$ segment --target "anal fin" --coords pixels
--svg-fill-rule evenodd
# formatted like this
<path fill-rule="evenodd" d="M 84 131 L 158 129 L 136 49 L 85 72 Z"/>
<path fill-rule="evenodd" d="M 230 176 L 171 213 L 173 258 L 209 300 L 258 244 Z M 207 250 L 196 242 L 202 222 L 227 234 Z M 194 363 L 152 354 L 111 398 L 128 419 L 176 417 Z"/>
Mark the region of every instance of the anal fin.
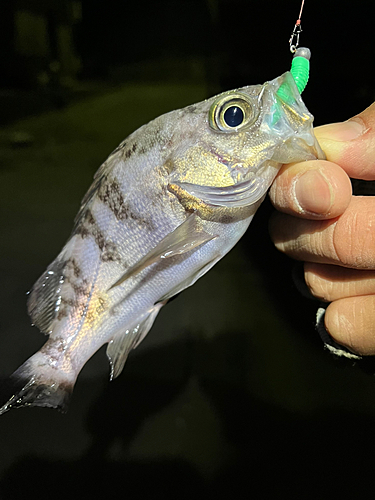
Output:
<path fill-rule="evenodd" d="M 145 337 L 151 328 L 160 309 L 168 301 L 166 300 L 157 304 L 151 309 L 146 317 L 138 324 L 133 328 L 116 335 L 109 343 L 106 352 L 110 362 L 111 368 L 110 380 L 112 380 L 120 375 L 123 369 L 130 350 L 135 349 Z"/>
<path fill-rule="evenodd" d="M 173 256 L 182 254 L 192 250 L 197 247 L 217 237 L 208 233 L 198 227 L 197 221 L 198 217 L 194 214 L 190 214 L 184 222 L 160 241 L 158 245 L 137 262 L 134 266 L 130 267 L 108 290 L 120 285 L 127 279 L 137 274 L 147 267 L 161 259 L 169 258 Z"/>

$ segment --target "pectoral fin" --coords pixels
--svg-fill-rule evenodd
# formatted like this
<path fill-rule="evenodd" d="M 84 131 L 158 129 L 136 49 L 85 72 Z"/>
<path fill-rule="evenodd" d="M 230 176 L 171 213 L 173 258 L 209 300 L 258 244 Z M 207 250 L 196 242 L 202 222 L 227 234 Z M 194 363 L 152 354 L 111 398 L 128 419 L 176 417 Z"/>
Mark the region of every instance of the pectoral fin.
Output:
<path fill-rule="evenodd" d="M 133 266 L 126 270 L 122 277 L 113 284 L 108 290 L 120 285 L 128 278 L 137 274 L 145 268 L 158 261 L 193 250 L 195 248 L 217 237 L 210 234 L 199 228 L 196 214 L 191 214 L 185 221 L 172 232 L 167 235 L 160 243 Z"/>
<path fill-rule="evenodd" d="M 145 337 L 151 328 L 157 315 L 161 308 L 167 302 L 166 300 L 155 305 L 141 322 L 131 329 L 116 335 L 113 340 L 110 341 L 107 348 L 107 355 L 110 361 L 111 369 L 110 379 L 112 380 L 118 376 L 119 376 L 123 369 L 130 350 L 135 349 Z"/>
<path fill-rule="evenodd" d="M 180 183 L 176 181 L 175 185 L 181 188 L 191 195 L 209 205 L 231 208 L 241 208 L 251 205 L 255 203 L 264 196 L 269 186 L 264 178 L 260 177 L 254 177 L 243 182 L 230 186 L 223 187 L 207 186 L 203 186 L 185 182 Z"/>

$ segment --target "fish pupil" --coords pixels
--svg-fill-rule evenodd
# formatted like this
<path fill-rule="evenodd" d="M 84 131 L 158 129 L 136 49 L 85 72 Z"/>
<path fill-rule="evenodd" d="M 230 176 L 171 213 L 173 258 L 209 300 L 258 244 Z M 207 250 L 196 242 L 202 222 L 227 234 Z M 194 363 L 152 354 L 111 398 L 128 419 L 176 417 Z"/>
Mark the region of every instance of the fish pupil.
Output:
<path fill-rule="evenodd" d="M 242 124 L 244 118 L 244 114 L 241 108 L 237 106 L 231 106 L 226 109 L 226 110 L 224 114 L 224 120 L 227 126 L 232 127 L 236 127 Z"/>

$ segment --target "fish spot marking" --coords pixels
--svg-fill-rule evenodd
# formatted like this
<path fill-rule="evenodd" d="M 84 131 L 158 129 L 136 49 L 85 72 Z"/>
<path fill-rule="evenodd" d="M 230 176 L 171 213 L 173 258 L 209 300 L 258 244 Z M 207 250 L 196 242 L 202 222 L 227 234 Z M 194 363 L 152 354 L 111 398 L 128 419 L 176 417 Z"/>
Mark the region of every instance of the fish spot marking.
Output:
<path fill-rule="evenodd" d="M 80 235 L 83 239 L 92 236 L 95 242 L 101 251 L 100 255 L 100 259 L 104 262 L 117 261 L 121 263 L 122 261 L 121 256 L 119 252 L 115 243 L 111 241 L 106 239 L 104 235 L 98 226 L 96 221 L 90 209 L 87 209 L 83 215 L 81 224 L 76 228 L 75 234 Z"/>
<path fill-rule="evenodd" d="M 79 278 L 81 275 L 81 271 L 80 267 L 77 262 L 74 258 L 73 258 L 66 260 L 66 268 L 70 269 L 73 271 L 73 275 L 77 278 Z"/>
<path fill-rule="evenodd" d="M 104 262 L 108 262 L 117 261 L 121 263 L 121 258 L 116 246 L 113 242 L 107 242 L 104 249 L 103 250 L 101 256 L 101 260 Z"/>
<path fill-rule="evenodd" d="M 58 311 L 56 319 L 60 321 L 65 317 L 67 317 L 69 313 L 69 308 L 65 307 L 60 307 L 59 311 Z"/>
<path fill-rule="evenodd" d="M 133 145 L 123 153 L 124 158 L 128 159 L 129 158 L 136 152 L 138 145 L 137 147 L 137 143 L 133 143 Z"/>
<path fill-rule="evenodd" d="M 98 193 L 99 198 L 112 212 L 118 221 L 132 220 L 149 230 L 153 230 L 154 226 L 151 219 L 143 217 L 132 208 L 128 202 L 126 202 L 123 196 L 120 185 L 116 179 L 107 179 L 107 181 L 100 186 Z"/>

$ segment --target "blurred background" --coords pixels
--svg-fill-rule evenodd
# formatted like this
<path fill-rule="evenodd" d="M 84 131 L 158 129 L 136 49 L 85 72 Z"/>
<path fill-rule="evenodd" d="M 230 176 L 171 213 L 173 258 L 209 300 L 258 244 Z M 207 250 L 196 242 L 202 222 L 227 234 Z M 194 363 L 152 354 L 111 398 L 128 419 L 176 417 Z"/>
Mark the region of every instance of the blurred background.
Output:
<path fill-rule="evenodd" d="M 26 494 L 48 499 L 114 496 L 120 489 L 127 498 L 305 498 L 368 498 L 374 489 L 375 370 L 371 362 L 354 365 L 330 357 L 313 329 L 317 304 L 301 296 L 291 280 L 294 263 L 274 250 L 266 229 L 272 208 L 266 200 L 242 241 L 211 272 L 162 310 L 149 336 L 130 357 L 122 375 L 111 384 L 104 348 L 87 363 L 78 380 L 67 415 L 39 408 L 11 411 L 0 418 L 0 500 L 23 499 Z M 289 37 L 299 13 L 300 1 L 166 0 L 137 2 L 120 0 L 8 0 L 0 4 L 0 227 L 2 232 L 0 270 L 0 379 L 4 379 L 45 342 L 43 335 L 29 325 L 25 293 L 62 248 L 70 233 L 74 216 L 98 166 L 126 135 L 160 114 L 202 100 L 221 91 L 272 79 L 290 69 Z M 307 0 L 302 18 L 301 44 L 312 50 L 310 82 L 303 96 L 318 125 L 347 119 L 375 101 L 373 24 L 375 11 L 372 1 L 344 7 L 340 1 Z"/>

